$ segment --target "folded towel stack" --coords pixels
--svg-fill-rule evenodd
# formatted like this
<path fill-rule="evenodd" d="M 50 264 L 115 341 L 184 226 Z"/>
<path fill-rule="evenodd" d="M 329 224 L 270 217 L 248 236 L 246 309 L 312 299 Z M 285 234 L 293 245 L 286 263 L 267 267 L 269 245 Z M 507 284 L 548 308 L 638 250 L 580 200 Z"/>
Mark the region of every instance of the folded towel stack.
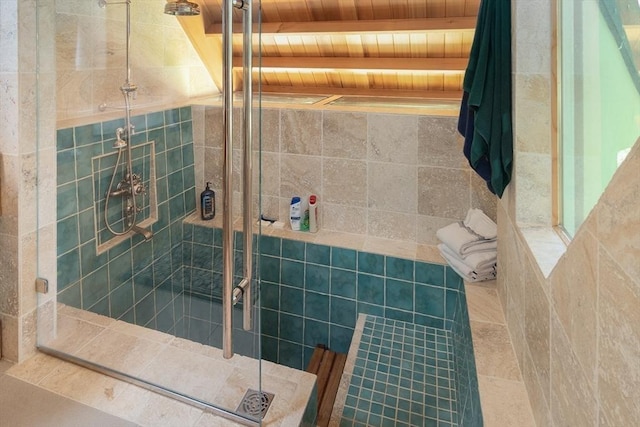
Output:
<path fill-rule="evenodd" d="M 456 222 L 437 230 L 436 235 L 442 243 L 438 245 L 441 255 L 454 270 L 467 281 L 474 282 L 496 279 L 497 253 L 497 225 L 479 209 L 470 209 L 464 221 Z"/>

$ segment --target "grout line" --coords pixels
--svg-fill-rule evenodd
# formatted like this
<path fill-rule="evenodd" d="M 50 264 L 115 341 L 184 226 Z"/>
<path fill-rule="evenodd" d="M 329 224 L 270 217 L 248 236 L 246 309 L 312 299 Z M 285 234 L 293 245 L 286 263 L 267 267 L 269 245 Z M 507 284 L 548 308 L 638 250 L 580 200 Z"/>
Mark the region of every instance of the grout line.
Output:
<path fill-rule="evenodd" d="M 499 377 L 498 377 L 491 375 L 477 374 L 478 377 L 490 378 L 496 380 L 508 382 L 514 384 L 520 384 L 524 385 L 524 380 L 519 380 L 521 381 Z"/>
<path fill-rule="evenodd" d="M 487 320 L 477 319 L 470 317 L 469 316 L 469 321 L 476 323 L 481 323 L 494 325 L 498 325 L 502 326 L 507 327 L 507 324 L 502 322 L 496 322 Z"/>

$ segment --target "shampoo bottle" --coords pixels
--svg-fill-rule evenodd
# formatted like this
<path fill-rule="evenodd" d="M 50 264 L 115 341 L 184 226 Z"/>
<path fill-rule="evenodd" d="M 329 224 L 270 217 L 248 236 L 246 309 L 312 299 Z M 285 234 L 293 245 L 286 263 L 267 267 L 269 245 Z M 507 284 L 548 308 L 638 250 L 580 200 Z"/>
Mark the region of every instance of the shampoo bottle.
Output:
<path fill-rule="evenodd" d="M 201 218 L 204 220 L 212 220 L 215 216 L 215 192 L 210 189 L 211 182 L 207 182 L 205 190 L 201 194 Z"/>
<path fill-rule="evenodd" d="M 301 200 L 298 196 L 292 198 L 290 208 L 290 219 L 291 229 L 295 231 L 300 231 L 301 225 Z"/>
<path fill-rule="evenodd" d="M 318 221 L 317 196 L 312 194 L 309 198 L 309 231 L 313 233 L 318 232 Z"/>

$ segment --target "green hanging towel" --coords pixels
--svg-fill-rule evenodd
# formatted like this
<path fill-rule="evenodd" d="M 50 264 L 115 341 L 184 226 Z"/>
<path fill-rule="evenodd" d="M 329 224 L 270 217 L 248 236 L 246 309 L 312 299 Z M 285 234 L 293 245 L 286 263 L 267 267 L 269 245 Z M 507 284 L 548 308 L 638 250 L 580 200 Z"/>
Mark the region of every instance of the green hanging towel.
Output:
<path fill-rule="evenodd" d="M 478 171 L 485 165 L 490 166 L 489 188 L 500 197 L 510 181 L 513 158 L 511 67 L 511 0 L 482 0 L 479 12 L 476 30 L 464 79 L 463 88 L 468 95 L 468 108 L 473 112 L 473 135 L 465 135 L 466 139 L 471 137 L 470 149 L 467 157 L 473 169 Z"/>

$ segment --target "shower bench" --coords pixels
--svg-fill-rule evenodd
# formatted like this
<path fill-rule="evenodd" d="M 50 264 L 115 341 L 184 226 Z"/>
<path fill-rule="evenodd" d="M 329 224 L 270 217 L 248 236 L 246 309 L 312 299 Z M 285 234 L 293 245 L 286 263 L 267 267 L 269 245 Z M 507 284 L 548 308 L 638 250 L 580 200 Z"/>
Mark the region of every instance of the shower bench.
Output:
<path fill-rule="evenodd" d="M 317 416 L 316 425 L 319 427 L 326 427 L 329 423 L 347 357 L 345 353 L 337 353 L 329 349 L 324 345 L 318 344 L 315 348 L 306 371 L 317 375 Z"/>

